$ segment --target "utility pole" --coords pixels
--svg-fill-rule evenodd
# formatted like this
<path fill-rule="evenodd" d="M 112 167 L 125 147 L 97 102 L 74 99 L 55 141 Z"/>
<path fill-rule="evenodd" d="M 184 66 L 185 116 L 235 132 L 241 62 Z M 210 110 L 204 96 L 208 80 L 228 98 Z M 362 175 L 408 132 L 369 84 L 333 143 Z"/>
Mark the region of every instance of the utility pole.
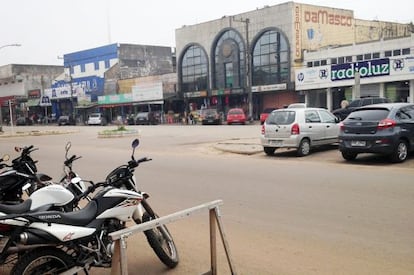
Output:
<path fill-rule="evenodd" d="M 2 102 L 0 102 L 0 133 L 3 132 L 2 127 L 3 120 L 2 113 Z M 8 44 L 0 46 L 0 49 L 2 49 L 6 47 L 19 47 L 22 45 L 20 44 L 15 43 L 13 44 Z"/>
<path fill-rule="evenodd" d="M 64 61 L 64 67 L 68 69 L 68 73 L 66 74 L 65 72 L 65 82 L 69 83 L 70 93 L 70 100 L 71 106 L 72 116 L 75 120 L 75 113 L 74 94 L 73 83 L 73 79 L 72 75 L 73 65 L 70 60 L 65 60 L 64 57 L 57 56 L 58 59 L 63 59 Z M 66 65 L 66 64 L 68 64 L 67 68 Z"/>
<path fill-rule="evenodd" d="M 251 86 L 252 82 L 251 61 L 251 56 L 249 38 L 249 29 L 250 19 L 248 18 L 243 18 L 237 19 L 233 16 L 233 21 L 237 22 L 241 22 L 245 24 L 245 32 L 246 46 L 245 53 L 246 75 L 245 77 L 246 81 L 246 91 L 248 95 L 248 117 L 250 121 L 253 121 L 253 109 L 252 94 L 252 90 Z"/>

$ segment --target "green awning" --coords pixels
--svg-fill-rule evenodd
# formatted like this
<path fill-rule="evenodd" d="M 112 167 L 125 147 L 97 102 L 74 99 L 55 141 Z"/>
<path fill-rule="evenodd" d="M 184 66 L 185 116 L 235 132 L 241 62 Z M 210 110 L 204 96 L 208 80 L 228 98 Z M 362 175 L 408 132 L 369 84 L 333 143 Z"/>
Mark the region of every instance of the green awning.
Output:
<path fill-rule="evenodd" d="M 26 103 L 27 107 L 30 107 L 39 106 L 40 99 L 38 98 L 36 99 L 28 99 L 28 101 Z"/>

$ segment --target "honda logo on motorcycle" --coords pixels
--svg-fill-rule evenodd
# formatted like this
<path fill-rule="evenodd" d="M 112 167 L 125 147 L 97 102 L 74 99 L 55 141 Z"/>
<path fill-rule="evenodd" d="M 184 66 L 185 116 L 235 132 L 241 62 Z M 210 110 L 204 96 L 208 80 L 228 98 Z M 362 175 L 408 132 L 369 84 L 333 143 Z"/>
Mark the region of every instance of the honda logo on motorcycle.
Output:
<path fill-rule="evenodd" d="M 48 215 L 41 215 L 37 217 L 40 219 L 46 219 L 44 220 L 53 219 L 61 219 L 61 215 L 57 214 L 52 214 Z"/>

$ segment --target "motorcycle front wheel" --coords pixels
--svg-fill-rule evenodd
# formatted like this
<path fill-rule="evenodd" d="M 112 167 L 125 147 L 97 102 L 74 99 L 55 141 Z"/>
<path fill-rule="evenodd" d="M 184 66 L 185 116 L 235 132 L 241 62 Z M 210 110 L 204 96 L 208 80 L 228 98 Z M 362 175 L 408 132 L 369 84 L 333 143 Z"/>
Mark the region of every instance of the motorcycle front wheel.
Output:
<path fill-rule="evenodd" d="M 167 267 L 172 268 L 176 267 L 179 261 L 178 253 L 174 242 L 170 233 L 165 225 L 162 225 L 155 228 L 145 231 L 144 232 L 147 238 L 148 242 L 158 257 Z M 159 217 L 155 214 L 151 217 L 148 213 L 144 213 L 143 218 L 143 223 Z"/>
<path fill-rule="evenodd" d="M 67 254 L 60 249 L 52 248 L 42 248 L 40 249 L 35 249 L 23 255 L 18 261 L 14 267 L 11 273 L 13 275 L 52 275 L 59 274 L 71 268 L 75 265 L 72 257 Z"/>

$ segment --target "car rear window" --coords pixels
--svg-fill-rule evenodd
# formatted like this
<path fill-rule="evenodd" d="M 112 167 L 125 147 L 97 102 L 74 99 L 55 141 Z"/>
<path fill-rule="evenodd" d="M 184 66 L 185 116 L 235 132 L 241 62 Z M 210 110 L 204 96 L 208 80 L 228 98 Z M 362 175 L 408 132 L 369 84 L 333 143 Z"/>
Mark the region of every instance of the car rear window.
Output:
<path fill-rule="evenodd" d="M 368 109 L 358 110 L 351 113 L 350 114 L 347 118 L 347 120 L 355 120 L 374 121 L 379 121 L 385 119 L 388 115 L 390 110 L 381 108 L 377 108 L 375 109 Z"/>
<path fill-rule="evenodd" d="M 296 112 L 294 111 L 278 111 L 276 112 L 272 112 L 269 116 L 266 121 L 267 124 L 285 125 L 292 124 L 295 120 L 295 116 Z"/>
<path fill-rule="evenodd" d="M 238 109 L 234 109 L 232 110 L 231 110 L 227 113 L 229 114 L 233 114 L 231 115 L 238 114 L 243 114 L 243 111 Z"/>

